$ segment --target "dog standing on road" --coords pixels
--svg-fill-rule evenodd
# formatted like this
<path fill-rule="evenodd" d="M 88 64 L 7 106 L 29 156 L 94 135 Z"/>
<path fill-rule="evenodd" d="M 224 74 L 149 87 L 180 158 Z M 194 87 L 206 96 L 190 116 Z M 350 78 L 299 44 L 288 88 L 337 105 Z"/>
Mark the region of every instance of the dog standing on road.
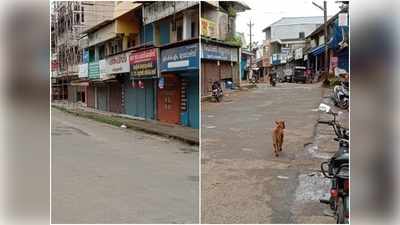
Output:
<path fill-rule="evenodd" d="M 275 121 L 276 125 L 272 132 L 273 146 L 275 156 L 278 157 L 280 152 L 282 151 L 282 148 L 284 136 L 285 122 L 282 120 L 278 120 L 280 121 Z"/>

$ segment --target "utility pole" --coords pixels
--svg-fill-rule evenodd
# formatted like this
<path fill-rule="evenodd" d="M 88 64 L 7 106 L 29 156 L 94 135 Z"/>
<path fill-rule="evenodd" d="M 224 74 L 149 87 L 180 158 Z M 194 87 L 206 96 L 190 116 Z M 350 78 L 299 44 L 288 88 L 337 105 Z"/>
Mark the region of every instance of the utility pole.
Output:
<path fill-rule="evenodd" d="M 327 46 L 328 38 L 328 32 L 327 15 L 327 4 L 326 0 L 324 0 L 323 5 L 323 7 L 319 5 L 314 2 L 311 3 L 320 9 L 324 12 L 324 37 L 325 47 L 324 64 L 324 71 L 327 77 L 329 68 L 328 59 L 329 57 L 328 52 L 328 44 Z"/>
<path fill-rule="evenodd" d="M 249 45 L 249 49 L 251 54 L 253 53 L 252 44 L 252 26 L 255 24 L 250 20 L 248 24 L 247 24 L 249 27 L 249 38 L 250 42 Z M 249 73 L 252 77 L 253 76 L 252 65 L 252 55 L 250 55 L 250 61 L 249 66 L 250 64 L 250 69 Z M 248 76 L 247 78 L 249 81 L 250 76 Z"/>

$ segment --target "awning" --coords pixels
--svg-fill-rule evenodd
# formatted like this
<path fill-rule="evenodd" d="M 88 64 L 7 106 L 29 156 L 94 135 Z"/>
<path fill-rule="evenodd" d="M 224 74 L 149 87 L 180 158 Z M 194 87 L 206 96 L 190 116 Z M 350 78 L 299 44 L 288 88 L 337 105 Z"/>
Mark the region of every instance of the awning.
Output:
<path fill-rule="evenodd" d="M 318 46 L 310 50 L 309 53 L 310 54 L 314 56 L 320 55 L 321 54 L 325 52 L 325 44 L 324 44 L 320 46 Z"/>

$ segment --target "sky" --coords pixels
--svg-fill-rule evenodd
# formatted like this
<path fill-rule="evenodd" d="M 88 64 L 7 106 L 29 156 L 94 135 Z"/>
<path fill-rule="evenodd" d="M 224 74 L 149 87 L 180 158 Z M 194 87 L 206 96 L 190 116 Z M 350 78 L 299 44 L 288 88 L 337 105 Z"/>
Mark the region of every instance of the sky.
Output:
<path fill-rule="evenodd" d="M 265 34 L 261 31 L 271 24 L 283 17 L 315 16 L 323 16 L 323 11 L 312 4 L 313 0 L 242 0 L 242 2 L 248 5 L 251 9 L 237 14 L 236 23 L 236 32 L 244 32 L 245 36 L 245 40 L 248 45 L 249 41 L 249 28 L 248 24 L 250 20 L 254 23 L 252 31 L 253 35 L 253 40 L 261 44 L 265 38 Z M 339 11 L 340 3 L 335 3 L 336 0 L 327 0 L 328 16 L 332 16 Z M 314 0 L 314 2 L 322 6 L 323 6 L 323 0 Z"/>

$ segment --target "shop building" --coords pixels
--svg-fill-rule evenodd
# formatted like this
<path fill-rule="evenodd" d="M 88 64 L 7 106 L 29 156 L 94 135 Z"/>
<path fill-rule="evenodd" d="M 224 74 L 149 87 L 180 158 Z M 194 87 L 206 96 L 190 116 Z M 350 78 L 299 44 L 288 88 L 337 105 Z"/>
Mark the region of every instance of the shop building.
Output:
<path fill-rule="evenodd" d="M 195 128 L 199 128 L 199 65 L 198 61 L 199 53 L 199 48 L 198 39 L 180 43 L 178 45 L 174 44 L 165 46 L 160 49 L 160 79 L 158 85 L 158 119 L 164 122 L 180 124 Z"/>
<path fill-rule="evenodd" d="M 202 39 L 201 58 L 201 64 L 202 96 L 207 96 L 211 94 L 212 90 L 212 84 L 216 81 L 220 82 L 223 86 L 229 81 L 238 84 L 240 71 L 239 48 L 238 46 L 232 45 L 227 44 L 224 42 L 208 39 L 203 37 Z"/>

